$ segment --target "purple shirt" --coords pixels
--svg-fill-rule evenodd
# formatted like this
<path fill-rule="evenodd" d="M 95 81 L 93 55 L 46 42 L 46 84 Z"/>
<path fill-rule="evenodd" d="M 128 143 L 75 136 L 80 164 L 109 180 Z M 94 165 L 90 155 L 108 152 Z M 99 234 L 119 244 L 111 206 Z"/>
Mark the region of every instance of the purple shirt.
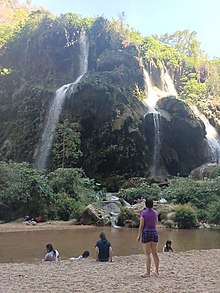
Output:
<path fill-rule="evenodd" d="M 156 225 L 158 217 L 158 216 L 157 212 L 153 209 L 149 209 L 148 208 L 144 209 L 141 213 L 141 217 L 145 218 L 144 219 L 144 224 L 143 231 L 155 231 L 156 229 Z"/>

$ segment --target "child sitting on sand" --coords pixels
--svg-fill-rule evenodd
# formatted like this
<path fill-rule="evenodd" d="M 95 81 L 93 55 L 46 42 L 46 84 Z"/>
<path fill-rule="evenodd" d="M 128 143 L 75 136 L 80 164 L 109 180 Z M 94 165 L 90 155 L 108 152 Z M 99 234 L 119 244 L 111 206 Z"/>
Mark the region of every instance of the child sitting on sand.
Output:
<path fill-rule="evenodd" d="M 163 252 L 174 252 L 173 248 L 172 247 L 172 241 L 168 240 L 167 239 L 166 243 L 163 248 Z"/>
<path fill-rule="evenodd" d="M 89 251 L 84 251 L 83 254 L 77 257 L 71 257 L 70 260 L 78 260 L 76 261 L 80 260 L 83 260 L 88 257 L 89 257 L 90 254 Z"/>
<path fill-rule="evenodd" d="M 47 252 L 45 256 L 44 261 L 58 261 L 60 256 L 58 251 L 53 248 L 52 244 L 47 244 L 46 246 L 46 250 Z"/>

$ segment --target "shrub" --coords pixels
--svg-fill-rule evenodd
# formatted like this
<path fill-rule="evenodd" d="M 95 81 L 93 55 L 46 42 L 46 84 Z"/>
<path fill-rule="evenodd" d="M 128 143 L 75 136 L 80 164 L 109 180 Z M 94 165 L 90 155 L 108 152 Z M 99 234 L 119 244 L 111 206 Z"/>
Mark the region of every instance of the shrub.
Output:
<path fill-rule="evenodd" d="M 211 178 L 218 178 L 216 177 L 220 176 L 220 166 L 218 166 L 220 165 L 216 166 L 213 170 L 211 174 Z"/>
<path fill-rule="evenodd" d="M 134 211 L 125 207 L 124 206 L 121 210 L 121 211 L 118 217 L 118 223 L 116 223 L 120 226 L 124 226 L 126 221 L 128 221 L 128 220 L 132 222 L 133 224 L 134 222 L 133 226 L 138 227 L 139 223 L 139 218 L 135 213 Z"/>
<path fill-rule="evenodd" d="M 192 206 L 191 206 L 187 204 L 183 205 L 178 205 L 175 210 L 176 212 L 176 219 L 175 219 L 178 225 L 178 228 L 185 229 L 191 228 L 195 228 L 197 225 L 196 219 L 196 215 L 195 211 Z"/>
<path fill-rule="evenodd" d="M 208 208 L 208 221 L 209 223 L 220 224 L 220 200 L 216 201 L 218 202 L 213 202 Z"/>
<path fill-rule="evenodd" d="M 71 219 L 72 218 L 78 218 L 80 213 L 82 212 L 82 209 L 83 205 L 79 202 L 77 202 L 77 201 L 66 194 L 62 194 L 58 195 L 54 203 L 53 210 L 54 214 L 54 218 L 58 220 L 62 220 L 67 221 Z"/>
<path fill-rule="evenodd" d="M 161 190 L 159 186 L 156 184 L 148 185 L 150 184 L 143 183 L 141 184 L 135 188 L 121 189 L 119 192 L 119 196 L 123 198 L 123 199 L 131 204 L 135 203 L 134 202 L 134 200 L 141 199 L 142 197 L 145 198 L 150 197 L 154 199 L 155 200 L 159 199 L 159 194 Z"/>
<path fill-rule="evenodd" d="M 170 201 L 179 204 L 185 204 L 189 203 L 193 205 L 199 209 L 206 209 L 209 203 L 215 201 L 219 198 L 220 194 L 220 179 L 218 176 L 216 179 L 199 181 L 195 181 L 190 178 L 180 178 L 172 180 L 169 187 L 163 192 L 163 196 Z"/>
<path fill-rule="evenodd" d="M 94 180 L 85 177 L 82 169 L 70 168 L 60 168 L 55 171 L 50 173 L 49 176 L 49 183 L 55 194 L 67 194 L 72 198 L 76 200 L 84 201 L 87 203 L 94 201 L 96 197 L 94 189 Z"/>
<path fill-rule="evenodd" d="M 26 215 L 33 217 L 40 215 L 47 218 L 47 211 L 50 204 L 54 199 L 54 195 L 52 189 L 49 187 L 47 179 L 44 175 L 31 168 L 25 163 L 10 163 L 0 162 L 0 203 L 1 207 L 0 212 L 0 218 L 7 221 L 13 220 L 20 217 L 24 217 Z"/>
<path fill-rule="evenodd" d="M 196 211 L 196 216 L 198 220 L 198 221 L 202 222 L 206 222 L 208 218 L 208 212 L 207 210 L 199 209 Z"/>
<path fill-rule="evenodd" d="M 82 169 L 68 168 L 61 168 L 49 174 L 49 183 L 56 197 L 52 211 L 53 216 L 57 219 L 64 220 L 68 220 L 72 218 L 78 218 L 82 211 L 87 205 L 96 200 L 96 195 L 94 189 L 94 180 L 85 177 Z"/>

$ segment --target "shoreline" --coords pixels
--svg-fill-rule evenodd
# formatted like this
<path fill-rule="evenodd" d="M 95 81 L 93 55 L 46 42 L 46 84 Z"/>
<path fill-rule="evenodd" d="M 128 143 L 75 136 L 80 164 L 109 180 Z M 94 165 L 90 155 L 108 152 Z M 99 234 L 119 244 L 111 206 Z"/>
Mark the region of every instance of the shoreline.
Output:
<path fill-rule="evenodd" d="M 20 221 L 17 221 L 5 223 L 1 223 L 0 226 L 0 233 L 9 232 L 16 232 L 42 230 L 54 230 L 73 229 L 87 229 L 95 226 L 90 225 L 79 225 L 75 224 L 73 220 L 69 220 L 71 221 L 54 221 L 42 222 L 34 224 L 28 224 L 24 222 Z"/>
<path fill-rule="evenodd" d="M 0 292 L 8 293 L 49 292 L 58 293 L 63 292 L 67 293 L 78 292 L 90 292 L 97 293 L 101 291 L 105 293 L 110 293 L 123 292 L 125 293 L 145 291 L 151 293 L 215 293 L 219 292 L 220 280 L 220 269 L 219 265 L 220 261 L 220 249 L 214 249 L 212 250 L 206 250 L 172 253 L 159 253 L 160 261 L 160 274 L 159 278 L 152 275 L 150 278 L 141 279 L 140 275 L 144 270 L 144 254 L 137 255 L 114 257 L 113 263 L 96 263 L 94 259 L 90 258 L 83 261 L 77 261 L 61 260 L 58 262 L 45 262 L 39 261 L 32 263 L 0 263 L 1 275 Z"/>

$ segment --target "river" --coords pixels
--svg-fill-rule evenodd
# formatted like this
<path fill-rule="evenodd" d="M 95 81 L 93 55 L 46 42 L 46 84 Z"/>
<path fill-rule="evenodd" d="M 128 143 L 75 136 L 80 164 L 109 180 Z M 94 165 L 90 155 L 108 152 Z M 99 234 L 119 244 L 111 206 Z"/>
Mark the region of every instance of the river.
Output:
<path fill-rule="evenodd" d="M 60 252 L 62 258 L 67 258 L 80 255 L 85 250 L 89 250 L 92 257 L 94 257 L 94 250 L 95 244 L 101 231 L 105 232 L 113 248 L 114 255 L 119 256 L 125 256 L 133 254 L 138 254 L 142 253 L 142 249 L 141 244 L 136 241 L 138 229 L 105 227 L 91 227 L 74 230 L 53 230 L 8 232 L 0 233 L 0 262 L 26 262 L 39 261 L 44 257 L 45 251 L 45 245 L 48 243 L 52 243 L 55 248 Z M 159 252 L 161 252 L 164 244 L 169 238 L 173 243 L 173 247 L 176 252 L 192 250 L 209 249 L 220 249 L 220 230 L 199 229 L 195 230 L 189 230 L 171 229 L 159 228 Z"/>

